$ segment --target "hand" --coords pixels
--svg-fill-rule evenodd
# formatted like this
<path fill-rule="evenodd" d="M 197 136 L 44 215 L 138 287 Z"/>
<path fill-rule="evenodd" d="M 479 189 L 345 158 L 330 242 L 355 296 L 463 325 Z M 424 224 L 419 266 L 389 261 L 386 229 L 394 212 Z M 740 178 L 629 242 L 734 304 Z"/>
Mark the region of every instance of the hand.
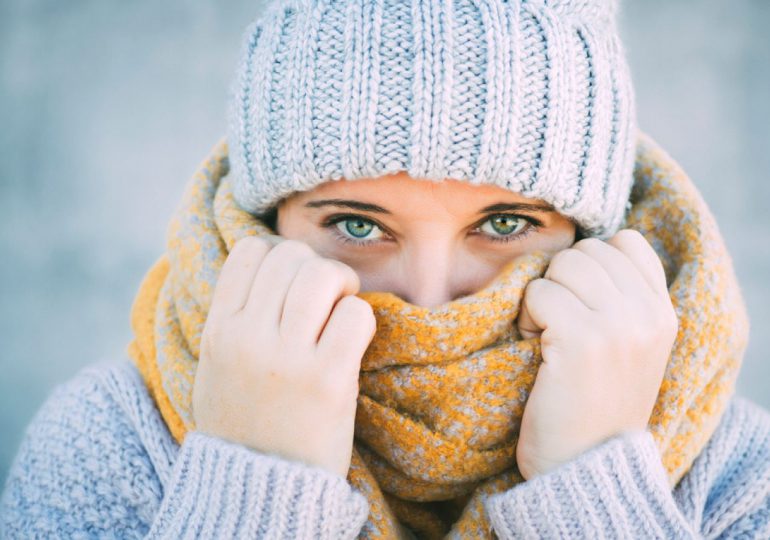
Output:
<path fill-rule="evenodd" d="M 519 469 L 525 480 L 548 471 L 607 439 L 625 431 L 645 429 L 654 406 L 677 331 L 678 322 L 668 292 L 662 264 L 653 249 L 640 233 L 626 228 L 606 242 L 593 238 L 582 240 L 555 255 L 542 279 L 533 280 L 526 288 L 518 323 L 522 337 L 529 338 L 540 335 L 543 360 L 524 410 L 516 453 Z"/>
<path fill-rule="evenodd" d="M 345 478 L 350 464 L 361 359 L 374 334 L 376 325 L 371 306 L 356 295 L 360 286 L 357 274 L 346 264 L 319 256 L 305 243 L 291 240 L 279 241 L 247 236 L 235 244 L 221 270 L 201 339 L 201 350 L 192 396 L 193 416 L 198 430 L 268 453 L 322 467 Z"/>

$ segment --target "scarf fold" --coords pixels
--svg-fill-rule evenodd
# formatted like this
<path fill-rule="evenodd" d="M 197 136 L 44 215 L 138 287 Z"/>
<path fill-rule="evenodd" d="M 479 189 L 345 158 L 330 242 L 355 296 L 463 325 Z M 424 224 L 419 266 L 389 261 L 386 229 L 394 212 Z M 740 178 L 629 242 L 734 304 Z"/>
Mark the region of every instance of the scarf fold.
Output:
<path fill-rule="evenodd" d="M 370 513 L 360 538 L 396 538 L 402 524 L 426 538 L 492 538 L 491 526 L 484 512 L 483 499 L 524 481 L 516 468 L 515 451 L 521 418 L 541 360 L 539 339 L 522 340 L 513 324 L 526 283 L 544 274 L 550 257 L 540 252 L 512 260 L 487 287 L 471 295 L 431 309 L 410 305 L 390 293 L 370 292 L 358 294 L 373 306 L 378 331 L 362 359 L 353 456 L 348 481 L 369 499 Z M 627 227 L 641 231 L 661 258 L 679 321 L 679 331 L 649 423 L 672 487 L 682 478 L 713 433 L 733 393 L 748 335 L 748 320 L 731 262 L 713 217 L 687 175 L 649 136 L 639 131 Z M 189 182 L 167 232 L 167 250 L 145 275 L 131 310 L 134 339 L 127 347 L 175 440 L 180 443 L 195 426 L 191 414 L 191 397 L 202 332 L 219 272 L 234 242 L 247 235 L 275 234 L 263 222 L 239 208 L 233 199 L 226 140 L 220 139 Z"/>

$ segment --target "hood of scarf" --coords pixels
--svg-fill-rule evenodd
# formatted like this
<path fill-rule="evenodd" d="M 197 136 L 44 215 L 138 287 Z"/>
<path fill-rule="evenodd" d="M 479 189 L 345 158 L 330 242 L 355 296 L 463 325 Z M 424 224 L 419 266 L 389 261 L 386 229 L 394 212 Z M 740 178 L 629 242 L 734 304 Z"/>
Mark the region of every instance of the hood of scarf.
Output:
<path fill-rule="evenodd" d="M 425 538 L 492 538 L 482 499 L 524 481 L 516 468 L 515 451 L 521 417 L 541 360 L 539 339 L 524 340 L 517 334 L 514 323 L 526 283 L 544 274 L 550 256 L 537 252 L 511 261 L 491 283 L 476 293 L 431 309 L 414 306 L 389 293 L 369 292 L 358 294 L 372 305 L 377 322 L 376 334 L 362 361 L 353 457 L 348 480 L 369 499 L 370 513 L 361 538 L 394 538 L 404 523 Z M 714 431 L 732 395 L 748 337 L 748 320 L 732 264 L 711 212 L 684 171 L 648 135 L 638 131 L 633 187 L 625 226 L 642 232 L 664 263 L 670 295 L 679 319 L 679 331 L 648 427 L 657 442 L 672 487 L 685 474 Z M 219 272 L 233 244 L 241 237 L 275 233 L 234 202 L 225 138 L 216 144 L 190 180 L 167 232 L 167 250 L 146 273 L 132 307 L 131 322 L 135 337 L 127 347 L 174 438 L 181 444 L 187 432 L 195 428 L 191 412 L 191 398 L 202 332 Z"/>

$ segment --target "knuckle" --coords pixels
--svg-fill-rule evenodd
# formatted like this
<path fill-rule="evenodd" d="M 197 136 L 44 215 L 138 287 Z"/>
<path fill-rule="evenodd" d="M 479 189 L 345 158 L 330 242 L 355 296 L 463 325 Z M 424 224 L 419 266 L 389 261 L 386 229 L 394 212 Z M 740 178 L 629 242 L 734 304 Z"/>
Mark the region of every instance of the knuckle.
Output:
<path fill-rule="evenodd" d="M 669 312 L 669 324 L 674 334 L 678 334 L 680 324 L 678 315 L 676 311 L 672 306 Z"/>
<path fill-rule="evenodd" d="M 376 330 L 376 319 L 371 305 L 364 300 L 356 296 L 349 295 L 342 298 L 338 301 L 335 310 L 344 325 L 358 330 L 365 331 L 371 334 Z"/>
<path fill-rule="evenodd" d="M 619 230 L 615 235 L 620 238 L 626 238 L 633 241 L 637 241 L 644 240 L 644 237 L 638 230 L 629 228 Z"/>
<path fill-rule="evenodd" d="M 658 326 L 661 332 L 668 336 L 676 336 L 679 328 L 679 320 L 673 306 L 669 306 L 660 312 L 658 320 Z"/>
<path fill-rule="evenodd" d="M 357 273 L 352 267 L 345 263 L 341 261 L 331 259 L 332 261 L 343 275 L 346 274 L 348 275 L 357 282 L 359 278 Z"/>
<path fill-rule="evenodd" d="M 604 242 L 597 238 L 593 237 L 589 237 L 580 240 L 573 245 L 577 249 L 592 251 L 596 249 L 600 249 Z"/>
<path fill-rule="evenodd" d="M 560 265 L 563 261 L 571 256 L 569 252 L 571 248 L 567 248 L 558 252 L 553 256 L 549 265 L 549 269 L 556 266 Z"/>
<path fill-rule="evenodd" d="M 224 322 L 221 318 L 215 317 L 208 317 L 204 326 L 204 328 L 201 334 L 201 341 L 210 342 L 208 343 L 220 341 L 225 333 L 225 327 Z"/>
<path fill-rule="evenodd" d="M 310 278 L 325 283 L 340 281 L 341 273 L 340 268 L 332 260 L 316 256 L 309 259 L 304 262 L 300 270 L 304 277 Z"/>
<path fill-rule="evenodd" d="M 339 300 L 338 305 L 339 309 L 343 311 L 346 314 L 354 317 L 369 318 L 374 319 L 373 309 L 369 303 L 359 297 L 350 295 Z"/>
<path fill-rule="evenodd" d="M 630 325 L 630 328 L 626 331 L 629 335 L 631 342 L 639 346 L 647 346 L 665 340 L 669 340 L 675 336 L 678 328 L 678 321 L 675 313 L 671 307 L 661 306 L 658 302 L 654 302 L 647 305 L 641 318 L 637 317 L 638 323 Z"/>
<path fill-rule="evenodd" d="M 578 250 L 573 248 L 567 248 L 557 253 L 553 258 L 549 267 L 549 276 L 555 273 L 568 272 L 575 269 L 583 264 L 585 255 Z"/>
<path fill-rule="evenodd" d="M 273 248 L 273 250 L 277 256 L 312 256 L 316 254 L 309 245 L 303 241 L 292 239 L 288 239 L 281 242 Z"/>
<path fill-rule="evenodd" d="M 637 246 L 649 245 L 644 236 L 638 231 L 634 229 L 622 229 L 615 234 L 613 238 L 619 245 L 628 246 Z"/>
<path fill-rule="evenodd" d="M 346 296 L 346 301 L 352 311 L 364 321 L 375 325 L 376 321 L 373 309 L 371 305 L 360 297 L 354 296 Z"/>
<path fill-rule="evenodd" d="M 269 250 L 269 246 L 266 241 L 256 236 L 246 236 L 236 241 L 228 257 L 233 257 L 238 258 L 242 256 L 249 256 L 258 253 L 264 253 Z"/>
<path fill-rule="evenodd" d="M 238 275 L 248 268 L 261 265 L 265 258 L 269 253 L 270 247 L 263 241 L 255 237 L 246 237 L 237 241 L 233 248 L 227 255 L 224 265 L 230 268 L 230 272 L 236 272 L 232 276 Z M 230 279 L 238 279 L 234 277 Z"/>
<path fill-rule="evenodd" d="M 548 269 L 551 272 L 559 270 L 563 266 L 569 266 L 569 260 L 574 257 L 574 253 L 571 253 L 571 248 L 557 252 L 559 253 L 555 254 L 550 263 Z"/>
<path fill-rule="evenodd" d="M 344 303 L 347 309 L 358 314 L 364 315 L 369 314 L 373 316 L 372 306 L 367 302 L 363 299 L 357 296 L 349 295 L 341 299 L 339 303 Z"/>
<path fill-rule="evenodd" d="M 663 262 L 658 254 L 655 250 L 650 244 L 647 244 L 641 249 L 648 252 L 649 256 L 644 259 L 644 263 L 649 269 L 657 271 L 661 273 L 665 276 L 665 269 L 663 265 Z"/>
<path fill-rule="evenodd" d="M 221 367 L 227 365 L 230 361 L 235 359 L 227 352 L 238 351 L 238 343 L 232 339 L 230 327 L 219 322 L 209 325 L 208 323 L 201 334 L 200 344 L 199 359 L 204 361 L 208 364 Z"/>
<path fill-rule="evenodd" d="M 669 328 L 676 323 L 676 315 L 672 304 L 671 304 L 669 299 L 661 299 L 658 297 L 653 297 L 648 300 L 647 309 L 652 326 L 659 330 L 663 330 Z"/>

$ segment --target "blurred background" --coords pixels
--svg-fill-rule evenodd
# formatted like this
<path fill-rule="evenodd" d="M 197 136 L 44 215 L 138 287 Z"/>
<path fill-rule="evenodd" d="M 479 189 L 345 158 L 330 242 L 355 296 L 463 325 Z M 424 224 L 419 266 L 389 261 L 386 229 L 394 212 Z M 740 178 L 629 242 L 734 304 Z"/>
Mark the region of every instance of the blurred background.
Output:
<path fill-rule="evenodd" d="M 164 2 L 83 0 L 61 3 L 48 0 L 0 0 L 0 374 L 0 481 L 2 485 L 24 429 L 51 389 L 94 361 L 124 356 L 130 337 L 129 310 L 142 276 L 164 249 L 166 226 L 190 175 L 224 132 L 227 91 L 237 62 L 242 31 L 260 10 L 263 1 L 168 0 Z M 752 320 L 752 337 L 737 391 L 770 409 L 770 145 L 770 4 L 767 0 L 624 0 L 619 19 L 636 86 L 640 127 L 660 143 L 691 175 L 718 220 L 733 258 Z"/>

